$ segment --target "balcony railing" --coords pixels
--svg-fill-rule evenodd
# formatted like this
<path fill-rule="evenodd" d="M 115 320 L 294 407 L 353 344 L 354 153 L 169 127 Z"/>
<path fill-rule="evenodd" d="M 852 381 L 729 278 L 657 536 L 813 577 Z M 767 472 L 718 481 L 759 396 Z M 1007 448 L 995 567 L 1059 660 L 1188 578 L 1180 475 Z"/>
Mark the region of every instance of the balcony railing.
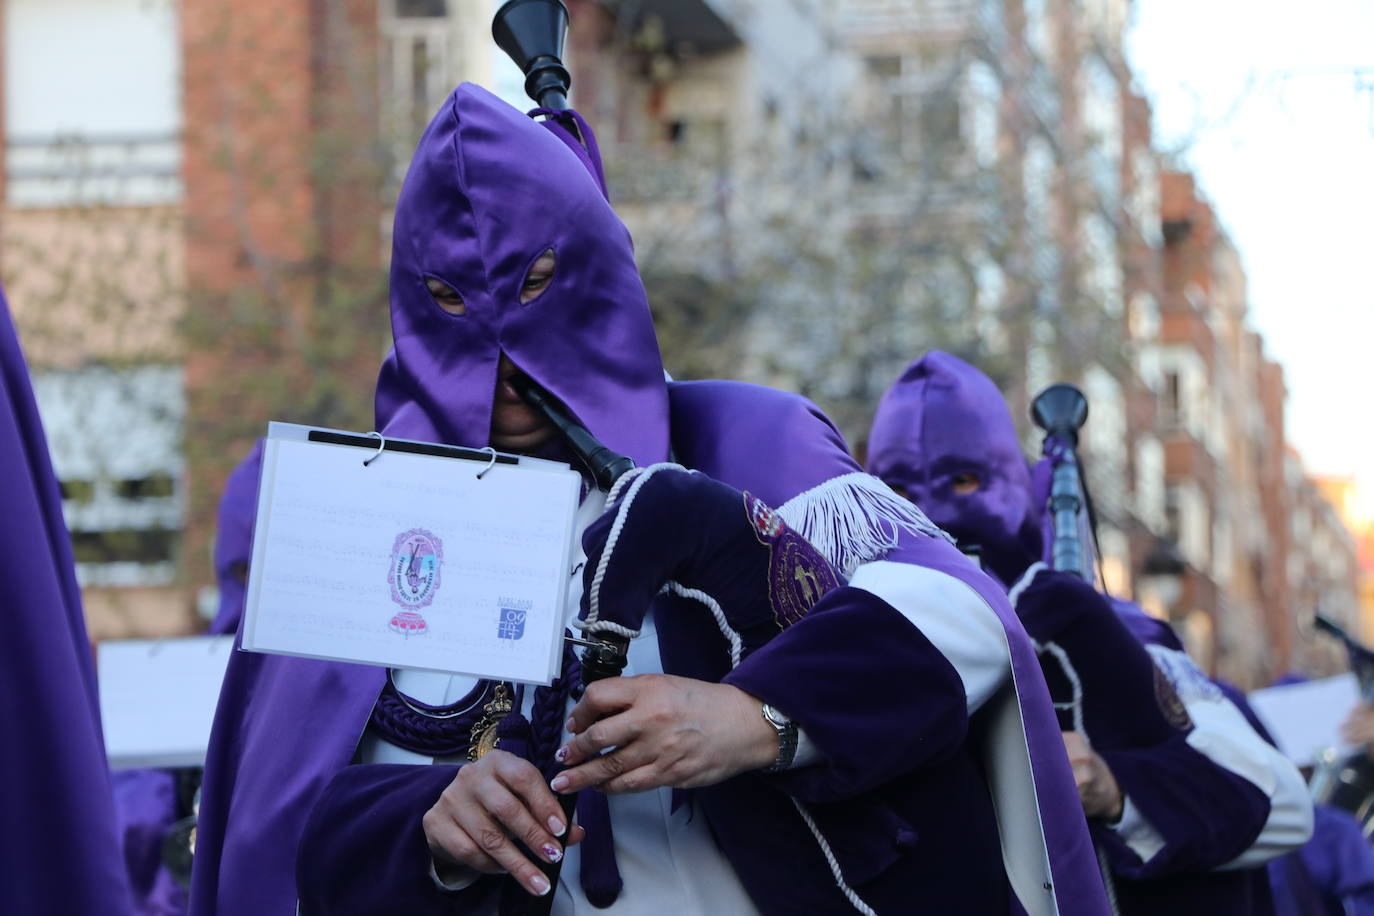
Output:
<path fill-rule="evenodd" d="M 86 205 L 141 206 L 177 203 L 183 198 L 181 138 L 176 134 L 104 133 L 8 137 L 6 143 L 6 201 L 11 207 L 40 208 Z"/>

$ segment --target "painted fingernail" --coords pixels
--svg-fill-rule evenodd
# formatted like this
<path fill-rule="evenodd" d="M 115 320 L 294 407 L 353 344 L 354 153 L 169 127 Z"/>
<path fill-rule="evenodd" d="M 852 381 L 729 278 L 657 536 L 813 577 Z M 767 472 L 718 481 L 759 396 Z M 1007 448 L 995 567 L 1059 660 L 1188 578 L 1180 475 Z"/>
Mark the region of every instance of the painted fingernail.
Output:
<path fill-rule="evenodd" d="M 550 891 L 550 885 L 548 880 L 541 875 L 537 875 L 531 881 L 531 886 L 537 896 L 544 896 Z"/>
<path fill-rule="evenodd" d="M 562 851 L 555 844 L 547 843 L 541 847 L 544 854 L 548 861 L 555 863 L 559 862 L 563 856 Z"/>
<path fill-rule="evenodd" d="M 564 745 L 555 752 L 555 759 L 559 762 L 563 762 L 567 760 L 570 750 L 569 746 Z"/>
<path fill-rule="evenodd" d="M 566 826 L 562 820 L 556 817 L 550 817 L 547 822 L 550 832 L 555 836 L 563 836 L 566 830 Z"/>
<path fill-rule="evenodd" d="M 552 790 L 556 792 L 560 792 L 567 788 L 569 784 L 569 780 L 566 776 L 560 775 L 552 779 L 550 785 Z"/>

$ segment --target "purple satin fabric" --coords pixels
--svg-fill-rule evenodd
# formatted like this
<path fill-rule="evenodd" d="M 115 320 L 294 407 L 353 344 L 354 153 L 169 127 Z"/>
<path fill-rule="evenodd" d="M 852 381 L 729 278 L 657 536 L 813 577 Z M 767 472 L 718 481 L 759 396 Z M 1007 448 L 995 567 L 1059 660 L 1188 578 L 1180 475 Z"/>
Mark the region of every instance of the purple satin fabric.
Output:
<path fill-rule="evenodd" d="M 117 771 L 112 774 L 121 841 L 137 910 L 144 916 L 180 916 L 188 910 L 188 895 L 163 865 L 162 846 L 177 817 L 176 778 L 173 770 L 138 769 Z M 235 634 L 242 616 L 247 590 L 236 569 L 241 564 L 245 571 L 250 559 L 263 445 L 260 439 L 227 479 L 219 507 L 213 557 L 219 592 L 219 609 L 207 632 L 214 635 Z"/>
<path fill-rule="evenodd" d="M 121 857 L 97 701 L 95 675 L 58 487 L 23 357 L 4 297 L 0 293 L 0 480 L 0 605 L 5 633 L 0 661 L 0 733 L 5 744 L 0 756 L 0 807 L 5 823 L 0 838 L 0 899 L 6 912 L 132 914 L 130 891 Z"/>
<path fill-rule="evenodd" d="M 607 202 L 601 184 L 553 122 L 536 123 L 482 89 L 466 83 L 454 92 L 421 138 L 397 204 L 391 275 L 391 303 L 394 349 L 377 383 L 378 421 L 384 434 L 477 447 L 487 442 L 499 358 L 502 353 L 560 400 L 607 446 L 645 466 L 668 454 L 667 390 L 645 294 L 635 265 L 629 234 Z M 520 287 L 534 260 L 551 247 L 558 263 L 551 284 L 530 303 L 520 304 Z M 433 301 L 424 281 L 436 277 L 461 293 L 466 314 L 450 316 Z"/>
<path fill-rule="evenodd" d="M 111 774 L 120 836 L 137 912 L 143 916 L 181 916 L 187 912 L 188 895 L 163 865 L 163 847 L 177 814 L 177 776 L 172 770 L 136 769 L 115 771 Z"/>
<path fill-rule="evenodd" d="M 986 567 L 1009 586 L 1041 553 L 1041 510 L 1035 501 L 1030 473 L 1020 448 L 1013 420 L 1001 394 L 991 380 L 970 364 L 941 351 L 932 351 L 911 364 L 881 399 L 869 435 L 868 470 L 905 493 L 962 545 L 978 544 Z M 981 486 L 970 495 L 954 492 L 954 479 L 961 474 L 977 474 Z"/>
<path fill-rule="evenodd" d="M 219 609 L 209 629 L 210 634 L 231 634 L 235 632 L 242 617 L 246 598 L 246 584 L 235 570 L 240 564 L 246 570 L 251 558 L 252 541 L 263 455 L 263 440 L 259 440 L 241 462 L 229 475 L 220 501 L 214 550 L 214 562 L 219 592 Z"/>
<path fill-rule="evenodd" d="M 487 443 L 499 356 L 503 353 L 561 400 L 607 445 L 645 465 L 668 456 L 668 393 L 645 298 L 627 232 L 606 201 L 599 175 L 587 168 L 595 147 L 581 157 L 557 122 L 536 123 L 478 87 L 466 84 L 454 91 L 420 141 L 396 207 L 391 281 L 393 348 L 379 375 L 376 398 L 378 428 L 388 435 L 471 446 Z M 328 662 L 236 653 L 229 666 L 211 741 L 193 881 L 193 913 L 281 911 L 294 896 L 290 863 L 313 801 L 336 772 L 349 763 L 386 678 L 382 669 Z M 558 264 L 550 287 L 527 305 L 518 300 L 528 267 L 549 247 L 554 249 Z M 442 280 L 462 294 L 466 314 L 450 316 L 435 304 L 425 286 L 427 276 Z"/>

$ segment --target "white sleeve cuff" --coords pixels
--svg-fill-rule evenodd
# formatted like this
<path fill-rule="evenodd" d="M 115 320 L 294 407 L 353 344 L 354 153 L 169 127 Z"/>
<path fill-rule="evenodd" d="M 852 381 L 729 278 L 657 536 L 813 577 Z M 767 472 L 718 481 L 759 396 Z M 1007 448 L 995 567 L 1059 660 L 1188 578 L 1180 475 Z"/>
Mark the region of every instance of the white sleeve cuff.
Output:
<path fill-rule="evenodd" d="M 1166 844 L 1163 838 L 1148 821 L 1128 795 L 1123 798 L 1122 814 L 1116 823 L 1108 825 L 1144 863 L 1148 862 L 1163 849 Z"/>
<path fill-rule="evenodd" d="M 1256 867 L 1303 845 L 1311 837 L 1314 818 L 1311 799 L 1304 781 L 1296 766 L 1255 732 L 1238 708 L 1217 689 L 1184 653 L 1159 646 L 1148 646 L 1151 655 L 1175 687 L 1195 726 L 1187 738 L 1188 744 L 1218 765 L 1246 779 L 1268 797 L 1270 809 L 1266 823 L 1253 844 L 1238 857 L 1217 870 L 1230 870 Z"/>
<path fill-rule="evenodd" d="M 816 764 L 822 760 L 822 753 L 802 729 L 798 728 L 797 735 L 797 746 L 792 760 L 787 769 L 792 770 Z"/>
<path fill-rule="evenodd" d="M 445 866 L 441 877 L 437 864 L 431 855 L 429 866 L 429 876 L 437 887 L 442 890 L 454 892 L 467 889 L 481 877 L 481 873 L 475 870 L 461 865 Z"/>

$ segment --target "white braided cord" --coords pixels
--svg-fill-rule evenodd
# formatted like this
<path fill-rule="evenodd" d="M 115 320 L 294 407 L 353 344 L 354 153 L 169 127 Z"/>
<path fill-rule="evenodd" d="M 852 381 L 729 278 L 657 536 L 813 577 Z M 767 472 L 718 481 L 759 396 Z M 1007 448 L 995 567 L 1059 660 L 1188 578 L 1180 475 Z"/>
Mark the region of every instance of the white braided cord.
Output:
<path fill-rule="evenodd" d="M 830 868 L 837 886 L 857 911 L 868 916 L 877 916 L 876 912 L 864 902 L 860 896 L 845 882 L 840 866 L 830 846 L 807 810 L 797 799 L 792 798 L 793 804 L 816 840 Z"/>
<path fill-rule="evenodd" d="M 665 584 L 665 590 L 684 598 L 695 600 L 704 605 L 712 614 L 722 634 L 730 644 L 731 669 L 738 667 L 741 659 L 742 641 L 738 632 L 731 627 L 721 606 L 713 597 L 701 590 L 689 588 L 675 581 L 670 581 Z"/>
<path fill-rule="evenodd" d="M 1065 650 L 1055 642 L 1036 642 L 1034 646 L 1037 653 L 1042 654 L 1047 653 L 1055 658 L 1072 687 L 1072 701 L 1068 704 L 1054 703 L 1056 710 L 1068 706 L 1072 712 L 1075 730 L 1090 740 L 1085 727 L 1082 698 L 1083 694 L 1081 681 Z M 1115 916 L 1120 913 L 1114 878 L 1104 849 L 1094 842 L 1094 849 L 1110 912 Z"/>
<path fill-rule="evenodd" d="M 1084 716 L 1082 708 L 1082 686 L 1081 681 L 1065 650 L 1055 642 L 1033 642 L 1037 654 L 1048 654 L 1055 658 L 1072 687 L 1072 698 L 1068 704 L 1054 703 L 1056 709 L 1069 708 L 1072 712 L 1075 731 L 1087 736 L 1087 732 L 1084 725 Z"/>
<path fill-rule="evenodd" d="M 631 638 L 637 637 L 640 632 L 615 623 L 599 621 L 599 598 L 600 588 L 606 574 L 609 562 L 627 519 L 628 511 L 640 489 L 658 471 L 666 469 L 686 470 L 679 465 L 665 462 L 628 472 L 618 480 L 608 495 L 608 504 L 617 498 L 627 479 L 632 480 L 623 498 L 616 507 L 616 515 L 598 563 L 590 588 L 588 616 L 576 624 L 585 632 L 613 632 Z"/>

